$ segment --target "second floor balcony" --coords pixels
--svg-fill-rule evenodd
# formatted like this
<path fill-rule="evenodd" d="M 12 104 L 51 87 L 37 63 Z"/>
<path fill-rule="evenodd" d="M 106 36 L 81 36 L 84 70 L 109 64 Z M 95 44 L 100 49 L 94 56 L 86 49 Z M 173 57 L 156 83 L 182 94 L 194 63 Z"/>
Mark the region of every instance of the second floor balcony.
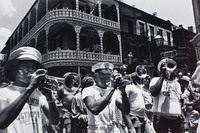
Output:
<path fill-rule="evenodd" d="M 43 54 L 43 58 L 42 63 L 44 64 L 54 62 L 54 61 L 59 62 L 90 62 L 94 62 L 92 63 L 103 61 L 107 62 L 111 62 L 115 64 L 120 64 L 122 63 L 122 59 L 120 55 L 105 54 L 99 53 L 90 52 L 82 51 L 79 52 L 75 50 L 60 50 L 58 51 L 52 51 L 45 54 Z"/>

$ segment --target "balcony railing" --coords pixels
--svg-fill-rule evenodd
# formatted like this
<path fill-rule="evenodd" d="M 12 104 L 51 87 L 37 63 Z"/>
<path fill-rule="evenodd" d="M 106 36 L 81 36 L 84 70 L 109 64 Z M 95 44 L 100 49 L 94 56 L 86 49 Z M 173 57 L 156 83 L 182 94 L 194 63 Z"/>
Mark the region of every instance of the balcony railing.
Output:
<path fill-rule="evenodd" d="M 53 18 L 62 17 L 75 18 L 79 20 L 82 20 L 95 23 L 102 25 L 103 25 L 119 29 L 120 27 L 119 23 L 114 21 L 98 17 L 99 16 L 95 16 L 91 14 L 88 14 L 84 12 L 74 10 L 70 9 L 55 9 L 53 10 L 49 12 L 48 12 L 47 16 L 47 20 Z"/>
<path fill-rule="evenodd" d="M 74 10 L 70 9 L 55 9 L 51 11 L 50 11 L 34 26 L 18 43 L 11 52 L 15 49 L 16 49 L 21 46 L 28 42 L 29 39 L 41 29 L 44 25 L 50 21 L 54 20 L 55 18 L 56 20 L 63 19 L 68 19 L 72 18 L 74 21 L 74 19 L 78 21 L 92 23 L 108 27 L 109 28 L 113 28 L 119 30 L 120 28 L 120 24 L 117 22 L 103 18 L 101 18 L 97 16 L 91 15 L 93 14 L 88 14 L 84 12 Z"/>
<path fill-rule="evenodd" d="M 66 60 L 70 60 L 87 61 L 107 61 L 115 63 L 121 63 L 122 61 L 122 59 L 120 55 L 116 55 L 106 54 L 97 53 L 81 51 L 78 53 L 77 51 L 71 50 L 59 50 L 61 51 L 56 51 L 48 52 L 48 53 L 43 55 L 43 59 L 42 60 L 43 63 L 54 61 L 56 60 L 57 61 Z"/>

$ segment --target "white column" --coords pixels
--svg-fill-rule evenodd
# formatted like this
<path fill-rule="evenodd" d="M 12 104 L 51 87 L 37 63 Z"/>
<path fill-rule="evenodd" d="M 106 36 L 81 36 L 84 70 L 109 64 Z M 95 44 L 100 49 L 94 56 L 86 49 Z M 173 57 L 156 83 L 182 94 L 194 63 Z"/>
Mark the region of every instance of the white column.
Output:
<path fill-rule="evenodd" d="M 46 14 L 48 11 L 48 0 L 46 0 Z"/>
<path fill-rule="evenodd" d="M 79 11 L 79 0 L 76 0 L 76 11 Z"/>
<path fill-rule="evenodd" d="M 46 31 L 46 43 L 45 41 L 46 53 L 50 52 L 49 51 L 48 46 L 49 41 L 48 43 L 48 39 L 49 29 L 44 30 Z"/>
<path fill-rule="evenodd" d="M 102 16 L 101 12 L 101 8 L 102 0 L 98 0 L 98 7 L 99 15 L 100 19 Z"/>
<path fill-rule="evenodd" d="M 100 43 L 101 51 L 102 55 L 104 51 L 103 48 L 104 50 L 103 45 L 103 37 L 104 31 L 99 30 L 98 32 L 100 39 Z"/>
<path fill-rule="evenodd" d="M 80 52 L 80 36 L 79 38 L 80 34 L 81 26 L 76 25 L 75 27 L 76 37 L 76 43 L 77 51 Z"/>
<path fill-rule="evenodd" d="M 120 57 L 121 57 L 120 60 L 122 63 L 122 48 L 121 39 L 121 35 L 119 34 L 116 36 L 118 37 L 119 45 Z"/>

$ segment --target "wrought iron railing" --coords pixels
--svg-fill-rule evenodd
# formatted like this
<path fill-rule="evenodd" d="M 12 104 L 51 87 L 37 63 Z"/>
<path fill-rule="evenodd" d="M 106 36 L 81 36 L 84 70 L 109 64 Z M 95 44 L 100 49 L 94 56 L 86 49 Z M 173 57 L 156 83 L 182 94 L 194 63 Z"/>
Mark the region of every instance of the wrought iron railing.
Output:
<path fill-rule="evenodd" d="M 78 52 L 75 50 L 61 50 L 59 51 L 54 51 L 48 52 L 48 53 L 43 55 L 42 60 L 43 63 L 54 61 L 56 60 L 57 61 L 68 60 L 72 60 L 89 61 L 107 61 L 115 63 L 121 63 L 122 61 L 122 59 L 120 55 L 104 54 L 100 53 L 88 52 L 82 51 Z"/>
<path fill-rule="evenodd" d="M 76 20 L 78 21 L 82 21 L 86 22 L 91 23 L 91 22 L 97 24 L 109 27 L 109 28 L 120 29 L 120 24 L 117 22 L 103 18 L 101 18 L 97 16 L 91 15 L 93 14 L 88 14 L 84 12 L 74 10 L 70 9 L 54 9 L 46 13 L 46 15 L 27 33 L 17 44 L 11 51 L 11 52 L 15 49 L 16 49 L 21 46 L 26 44 L 30 38 L 32 38 L 43 26 L 44 25 L 50 21 L 54 20 L 55 18 L 56 20 L 63 19 L 67 19 L 71 18 Z"/>

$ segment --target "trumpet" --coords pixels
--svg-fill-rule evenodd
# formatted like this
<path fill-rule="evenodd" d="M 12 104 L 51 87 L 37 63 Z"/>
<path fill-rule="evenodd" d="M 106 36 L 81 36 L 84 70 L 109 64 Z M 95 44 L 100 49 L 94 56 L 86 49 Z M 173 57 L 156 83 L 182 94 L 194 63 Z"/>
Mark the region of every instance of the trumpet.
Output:
<path fill-rule="evenodd" d="M 126 85 L 132 84 L 132 80 L 130 75 L 126 75 L 122 76 L 117 75 L 116 77 L 115 75 L 112 81 L 113 87 L 115 88 L 119 88 L 120 90 L 125 88 Z"/>
<path fill-rule="evenodd" d="M 164 67 L 168 72 L 172 72 L 177 68 L 177 64 L 173 59 L 167 58 L 165 58 L 161 60 L 158 64 L 157 68 L 160 73 Z"/>
<path fill-rule="evenodd" d="M 40 90 L 45 90 L 43 89 L 53 91 L 58 91 L 58 89 L 59 85 L 58 80 L 51 76 L 47 75 L 45 75 L 45 77 L 40 80 L 39 79 L 38 88 Z"/>
<path fill-rule="evenodd" d="M 170 72 L 173 72 L 177 67 L 177 63 L 172 59 L 168 58 L 166 61 L 165 66 L 166 70 Z"/>
<path fill-rule="evenodd" d="M 75 87 L 80 87 L 81 83 L 81 79 L 79 75 L 77 73 L 73 72 L 68 72 L 66 73 L 65 73 L 63 77 L 64 77 L 63 85 L 65 89 Z"/>
<path fill-rule="evenodd" d="M 59 86 L 62 85 L 64 86 L 64 89 L 66 89 L 74 87 L 80 87 L 81 78 L 80 77 L 77 73 L 73 72 L 69 72 L 65 73 L 63 77 L 59 77 L 47 75 L 45 75 L 45 77 L 39 81 L 39 85 L 38 85 L 40 89 L 45 89 L 53 91 L 57 91 L 59 90 Z"/>

